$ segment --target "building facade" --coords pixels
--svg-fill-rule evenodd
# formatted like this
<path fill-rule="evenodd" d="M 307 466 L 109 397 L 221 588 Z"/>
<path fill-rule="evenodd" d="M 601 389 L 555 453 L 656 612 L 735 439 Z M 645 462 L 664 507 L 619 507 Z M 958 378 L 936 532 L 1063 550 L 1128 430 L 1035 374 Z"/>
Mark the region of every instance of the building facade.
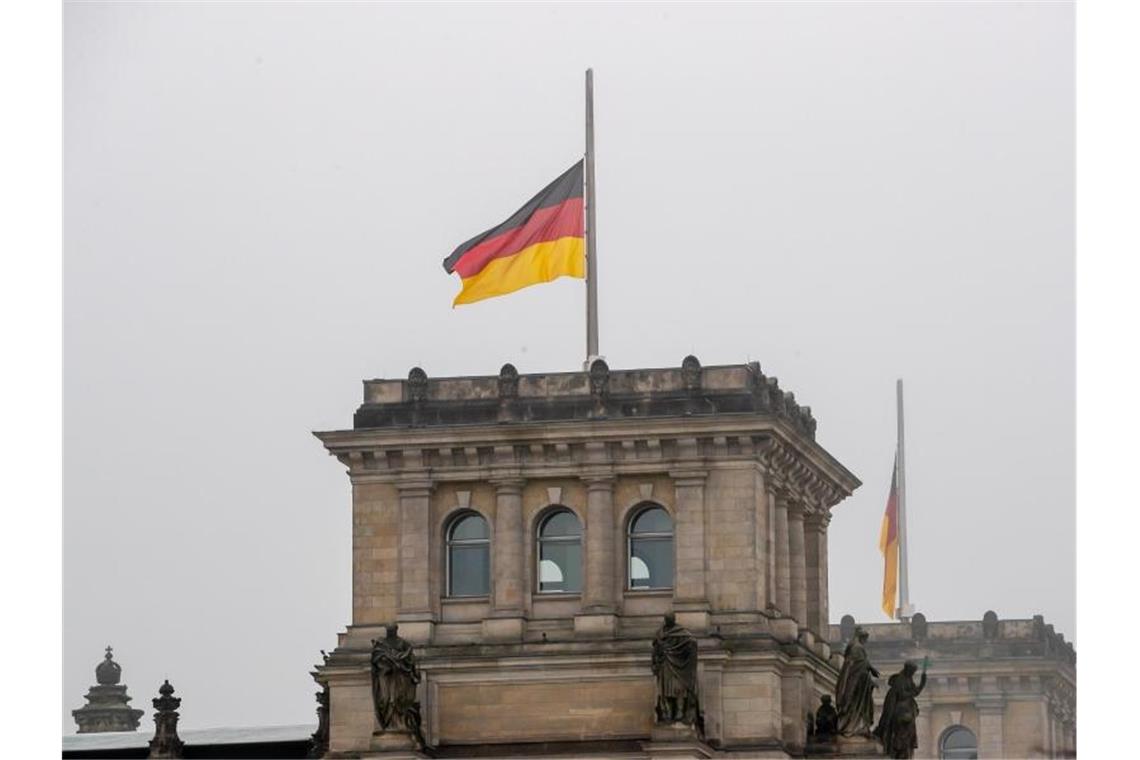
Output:
<path fill-rule="evenodd" d="M 692 756 L 783 757 L 803 753 L 806 715 L 834 686 L 839 658 L 829 643 L 827 539 L 831 511 L 860 481 L 816 443 L 816 418 L 755 364 L 707 367 L 688 356 L 679 368 L 614 371 L 599 359 L 585 372 L 521 376 L 508 364 L 496 376 L 434 379 L 414 368 L 406 380 L 368 380 L 352 429 L 316 434 L 346 468 L 353 488 L 353 620 L 314 677 L 330 689 L 329 757 L 364 757 L 379 751 L 370 690 L 369 652 L 385 623 L 398 623 L 400 635 L 415 645 L 423 677 L 419 690 L 426 739 L 441 756 L 573 754 L 582 757 L 652 757 L 664 752 L 654 733 L 655 682 L 650 667 L 651 638 L 669 611 L 698 638 L 704 739 L 682 750 Z"/>
<path fill-rule="evenodd" d="M 881 672 L 884 679 L 901 669 L 905 661 L 929 659 L 928 684 L 918 699 L 919 713 L 917 720 L 919 758 L 1063 758 L 1076 756 L 1076 656 L 1072 645 L 1039 615 L 1031 619 L 1001 620 L 990 610 L 981 620 L 930 622 L 920 612 L 908 622 L 861 624 L 870 635 L 866 646 L 871 663 Z M 835 651 L 841 652 L 854 635 L 856 622 L 846 614 L 839 625 L 830 627 Z M 876 691 L 876 718 L 881 708 L 885 690 Z"/>

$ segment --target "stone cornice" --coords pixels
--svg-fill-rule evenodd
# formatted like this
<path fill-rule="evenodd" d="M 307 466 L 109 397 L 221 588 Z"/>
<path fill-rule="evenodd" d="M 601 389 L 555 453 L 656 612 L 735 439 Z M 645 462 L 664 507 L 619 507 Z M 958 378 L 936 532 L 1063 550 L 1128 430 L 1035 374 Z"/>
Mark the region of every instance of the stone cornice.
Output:
<path fill-rule="evenodd" d="M 567 422 L 554 429 L 550 425 L 472 426 L 465 428 L 337 431 L 315 434 L 348 470 L 353 482 L 389 482 L 411 469 L 422 470 L 432 481 L 485 479 L 506 468 L 519 477 L 576 477 L 588 466 L 609 468 L 614 474 L 650 473 L 679 469 L 710 469 L 733 463 L 758 462 L 771 481 L 788 489 L 793 498 L 804 501 L 812 511 L 828 509 L 860 485 L 860 481 L 815 443 L 782 428 L 780 421 L 768 425 L 753 415 L 720 415 L 715 418 L 676 420 L 628 420 Z"/>

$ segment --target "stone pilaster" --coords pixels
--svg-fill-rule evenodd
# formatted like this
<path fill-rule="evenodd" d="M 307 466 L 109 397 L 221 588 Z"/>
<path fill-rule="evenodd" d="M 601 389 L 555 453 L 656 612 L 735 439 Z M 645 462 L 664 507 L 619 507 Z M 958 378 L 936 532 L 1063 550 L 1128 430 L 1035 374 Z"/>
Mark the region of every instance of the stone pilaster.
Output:
<path fill-rule="evenodd" d="M 495 529 L 493 534 L 492 561 L 492 616 L 483 623 L 484 637 L 491 640 L 521 640 L 524 626 L 524 603 L 523 582 L 526 570 L 524 566 L 524 531 L 522 513 L 522 489 L 525 483 L 521 478 L 499 478 L 490 480 L 496 491 Z"/>
<path fill-rule="evenodd" d="M 578 635 L 613 635 L 616 624 L 616 610 L 614 569 L 616 565 L 615 542 L 615 525 L 613 500 L 614 478 L 608 474 L 593 474 L 581 476 L 587 488 L 584 567 L 585 573 L 582 597 L 582 613 L 575 617 L 574 628 Z"/>
<path fill-rule="evenodd" d="M 980 695 L 976 702 L 979 722 L 978 740 L 979 748 L 978 757 L 983 759 L 1004 757 L 1004 724 L 1005 700 L 999 695 L 987 695 Z"/>
<path fill-rule="evenodd" d="M 791 614 L 801 628 L 808 628 L 807 605 L 806 562 L 804 511 L 802 502 L 795 500 L 789 502 L 787 513 L 788 551 L 790 575 L 790 595 Z"/>
<path fill-rule="evenodd" d="M 671 471 L 674 486 L 676 518 L 674 532 L 676 559 L 674 587 L 674 608 L 680 624 L 696 632 L 702 632 L 708 629 L 708 597 L 706 585 L 705 552 L 706 541 L 705 530 L 705 487 L 707 472 L 700 470 Z"/>
<path fill-rule="evenodd" d="M 400 506 L 399 523 L 399 593 L 397 618 L 402 636 L 413 643 L 426 643 L 430 641 L 434 619 L 433 610 L 429 551 L 432 539 L 430 528 L 430 498 L 433 483 L 426 479 L 409 479 L 397 482 Z"/>
<path fill-rule="evenodd" d="M 785 493 L 777 491 L 775 498 L 775 545 L 774 549 L 775 563 L 775 580 L 776 606 L 783 615 L 791 615 L 792 611 L 791 598 L 791 568 L 789 550 L 789 536 L 788 503 Z"/>

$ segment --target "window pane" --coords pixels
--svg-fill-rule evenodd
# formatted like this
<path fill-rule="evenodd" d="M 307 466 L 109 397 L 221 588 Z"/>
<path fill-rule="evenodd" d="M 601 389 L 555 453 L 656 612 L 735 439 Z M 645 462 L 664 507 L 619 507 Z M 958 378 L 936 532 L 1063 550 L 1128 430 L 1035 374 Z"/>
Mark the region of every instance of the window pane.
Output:
<path fill-rule="evenodd" d="M 630 583 L 631 588 L 671 588 L 673 584 L 673 539 L 645 539 L 633 538 L 631 542 Z"/>
<path fill-rule="evenodd" d="M 457 521 L 452 529 L 451 536 L 451 540 L 487 539 L 489 536 L 486 522 L 480 515 L 468 515 Z"/>
<path fill-rule="evenodd" d="M 540 542 L 540 592 L 581 592 L 581 546 L 579 542 Z"/>
<path fill-rule="evenodd" d="M 630 533 L 671 533 L 673 529 L 671 520 L 667 512 L 663 508 L 655 507 L 644 511 L 636 518 Z"/>
<path fill-rule="evenodd" d="M 976 738 L 972 731 L 964 727 L 956 727 L 948 732 L 943 738 L 941 757 L 947 760 L 977 760 L 977 747 Z"/>
<path fill-rule="evenodd" d="M 486 544 L 474 546 L 456 546 L 450 548 L 450 595 L 455 596 L 480 596 L 489 594 L 489 548 Z"/>
<path fill-rule="evenodd" d="M 563 510 L 554 514 L 544 521 L 540 532 L 542 537 L 567 536 L 579 536 L 581 532 L 580 526 L 578 520 L 575 515 L 571 512 Z"/>

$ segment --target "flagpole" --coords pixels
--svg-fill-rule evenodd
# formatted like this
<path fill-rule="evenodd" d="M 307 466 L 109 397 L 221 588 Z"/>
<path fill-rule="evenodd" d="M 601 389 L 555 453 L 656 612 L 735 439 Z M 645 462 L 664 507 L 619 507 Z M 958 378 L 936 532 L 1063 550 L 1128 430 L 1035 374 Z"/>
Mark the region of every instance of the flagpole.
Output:
<path fill-rule="evenodd" d="M 592 361 L 599 356 L 597 305 L 597 283 L 596 206 L 594 162 L 593 74 L 592 67 L 586 70 L 586 151 L 585 156 L 586 262 L 587 355 L 585 364 L 587 370 Z"/>
<path fill-rule="evenodd" d="M 903 398 L 903 382 L 901 378 L 896 382 L 897 408 L 897 481 L 899 552 L 899 606 L 896 616 L 899 620 L 906 621 L 912 616 L 913 611 L 909 602 L 907 547 L 905 466 L 905 444 Z"/>

